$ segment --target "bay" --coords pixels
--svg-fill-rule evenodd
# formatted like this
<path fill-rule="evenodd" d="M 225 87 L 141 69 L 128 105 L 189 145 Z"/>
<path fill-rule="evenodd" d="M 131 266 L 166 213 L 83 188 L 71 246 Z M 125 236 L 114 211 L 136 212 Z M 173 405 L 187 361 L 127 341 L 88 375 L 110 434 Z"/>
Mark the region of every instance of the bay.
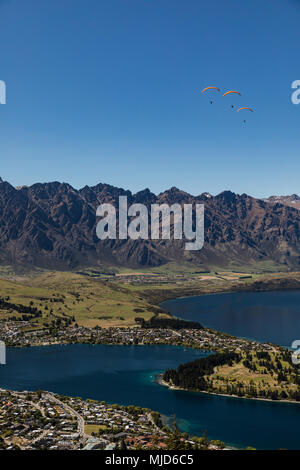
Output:
<path fill-rule="evenodd" d="M 169 346 L 116 346 L 75 344 L 25 348 L 7 348 L 7 364 L 0 366 L 0 387 L 16 390 L 34 390 L 38 388 L 61 394 L 103 400 L 113 403 L 138 405 L 156 410 L 167 416 L 176 415 L 176 420 L 180 429 L 193 435 L 202 435 L 204 429 L 210 438 L 220 439 L 231 445 L 243 448 L 249 445 L 261 449 L 276 449 L 280 448 L 299 449 L 298 425 L 300 418 L 300 405 L 276 403 L 171 390 L 158 384 L 154 377 L 167 368 L 175 368 L 181 363 L 190 361 L 205 356 L 206 352 Z"/>

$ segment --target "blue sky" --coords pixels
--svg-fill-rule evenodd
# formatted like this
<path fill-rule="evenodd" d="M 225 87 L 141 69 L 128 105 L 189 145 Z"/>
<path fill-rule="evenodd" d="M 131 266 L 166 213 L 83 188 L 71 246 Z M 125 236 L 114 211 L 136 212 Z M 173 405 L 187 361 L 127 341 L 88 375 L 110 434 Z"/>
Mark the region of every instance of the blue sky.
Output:
<path fill-rule="evenodd" d="M 0 105 L 0 133 L 1 177 L 16 185 L 55 180 L 66 181 L 77 187 L 105 182 L 135 191 L 148 187 L 156 193 L 175 185 L 193 194 L 208 191 L 215 194 L 227 189 L 260 197 L 275 194 L 299 193 L 300 107 L 291 104 L 291 83 L 300 78 L 300 0 L 209 0 L 25 0 L 0 0 L 0 78 L 7 84 L 7 105 Z M 217 99 L 212 106 L 200 90 L 209 85 L 219 86 L 224 92 L 233 88 L 243 93 L 241 98 Z M 230 104 L 254 107 L 255 113 L 245 113 L 248 122 L 243 126 L 241 114 L 231 110 Z"/>

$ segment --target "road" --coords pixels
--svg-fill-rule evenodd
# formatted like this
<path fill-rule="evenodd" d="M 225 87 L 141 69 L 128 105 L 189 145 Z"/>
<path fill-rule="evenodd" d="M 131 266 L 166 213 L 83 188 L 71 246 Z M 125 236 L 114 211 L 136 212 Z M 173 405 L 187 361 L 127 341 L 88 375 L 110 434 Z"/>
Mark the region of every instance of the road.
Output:
<path fill-rule="evenodd" d="M 60 406 L 63 409 L 72 416 L 77 418 L 77 431 L 79 434 L 81 438 L 87 437 L 84 432 L 85 424 L 84 418 L 75 410 L 65 403 L 58 399 L 52 394 L 49 392 L 47 392 L 42 395 L 46 398 Z"/>

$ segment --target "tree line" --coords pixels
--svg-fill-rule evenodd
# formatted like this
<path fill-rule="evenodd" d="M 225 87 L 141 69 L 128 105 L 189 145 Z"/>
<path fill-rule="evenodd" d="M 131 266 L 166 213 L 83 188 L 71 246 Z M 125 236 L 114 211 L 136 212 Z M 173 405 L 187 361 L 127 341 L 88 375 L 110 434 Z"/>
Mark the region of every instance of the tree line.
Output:
<path fill-rule="evenodd" d="M 181 388 L 206 391 L 208 388 L 208 383 L 204 377 L 213 374 L 215 367 L 225 365 L 225 364 L 232 365 L 233 363 L 241 360 L 241 355 L 234 352 L 227 352 L 223 353 L 217 353 L 179 366 L 177 369 L 167 369 L 163 375 L 163 380 Z"/>
<path fill-rule="evenodd" d="M 147 321 L 141 317 L 136 317 L 134 321 L 142 326 L 140 327 L 147 329 L 151 328 L 172 329 L 176 330 L 185 329 L 194 329 L 199 330 L 204 328 L 200 323 L 196 322 L 183 320 L 175 318 L 170 318 L 154 316 Z"/>

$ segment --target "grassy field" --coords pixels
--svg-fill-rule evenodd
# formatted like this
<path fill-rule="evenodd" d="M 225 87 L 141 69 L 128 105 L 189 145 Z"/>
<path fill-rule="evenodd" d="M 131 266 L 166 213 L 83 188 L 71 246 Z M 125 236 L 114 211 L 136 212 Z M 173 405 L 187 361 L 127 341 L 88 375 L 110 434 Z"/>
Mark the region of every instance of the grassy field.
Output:
<path fill-rule="evenodd" d="M 268 260 L 269 261 L 257 261 L 245 265 L 241 264 L 229 263 L 228 267 L 226 268 L 216 265 L 211 265 L 207 266 L 202 264 L 198 265 L 187 261 L 176 262 L 176 261 L 169 262 L 160 266 L 142 268 L 144 267 L 135 268 L 112 266 L 107 267 L 106 272 L 126 274 L 126 273 L 131 274 L 137 272 L 149 274 L 150 273 L 162 275 L 167 274 L 167 275 L 182 274 L 186 275 L 201 274 L 211 275 L 217 271 L 231 273 L 233 272 L 257 274 L 265 274 L 275 272 L 287 272 L 288 268 L 284 266 Z"/>
<path fill-rule="evenodd" d="M 224 272 L 216 273 L 211 273 L 192 276 L 187 276 L 181 280 L 175 278 L 168 280 L 162 284 L 158 282 L 147 285 L 131 284 L 128 288 L 135 293 L 139 293 L 151 302 L 158 304 L 167 299 L 197 295 L 226 292 L 274 290 L 300 288 L 300 272 L 287 273 L 253 274 L 248 273 Z"/>
<path fill-rule="evenodd" d="M 103 425 L 85 425 L 84 430 L 85 434 L 92 435 L 92 433 L 98 434 L 99 430 L 106 430 L 108 429 L 107 426 Z"/>
<path fill-rule="evenodd" d="M 236 396 L 246 398 L 255 398 L 271 400 L 287 400 L 300 402 L 300 379 L 298 366 L 292 363 L 291 352 L 278 346 L 274 346 L 267 350 L 255 350 L 237 348 L 233 351 L 220 352 L 179 366 L 176 370 L 166 370 L 162 379 L 172 388 L 176 388 L 195 391 Z"/>
<path fill-rule="evenodd" d="M 231 365 L 223 365 L 215 368 L 214 374 L 207 377 L 214 391 L 227 394 L 229 389 L 233 393 L 240 394 L 236 392 L 240 389 L 242 395 L 248 397 L 253 397 L 251 390 L 255 391 L 257 396 L 263 396 L 264 394 L 268 397 L 272 392 L 276 392 L 280 400 L 282 392 L 284 392 L 284 399 L 288 399 L 292 393 L 300 389 L 296 382 L 297 372 L 296 368 L 289 363 L 280 351 L 269 353 L 268 361 L 257 358 L 257 353 L 248 353 L 248 363 L 246 353 L 242 353 L 242 360 Z M 279 374 L 281 370 L 283 374 L 283 379 L 280 379 Z"/>
<path fill-rule="evenodd" d="M 74 317 L 78 324 L 92 327 L 98 325 L 103 327 L 116 326 L 130 326 L 135 324 L 134 319 L 137 315 L 148 319 L 154 314 L 155 308 L 142 298 L 139 294 L 117 285 L 112 285 L 97 279 L 92 279 L 72 273 L 60 272 L 50 272 L 29 280 L 18 281 L 0 280 L 0 297 L 5 299 L 12 304 L 32 305 L 42 311 L 42 317 L 33 320 L 33 326 L 42 326 L 59 317 Z M 6 318 L 19 315 L 12 309 L 0 309 L 0 318 Z"/>

